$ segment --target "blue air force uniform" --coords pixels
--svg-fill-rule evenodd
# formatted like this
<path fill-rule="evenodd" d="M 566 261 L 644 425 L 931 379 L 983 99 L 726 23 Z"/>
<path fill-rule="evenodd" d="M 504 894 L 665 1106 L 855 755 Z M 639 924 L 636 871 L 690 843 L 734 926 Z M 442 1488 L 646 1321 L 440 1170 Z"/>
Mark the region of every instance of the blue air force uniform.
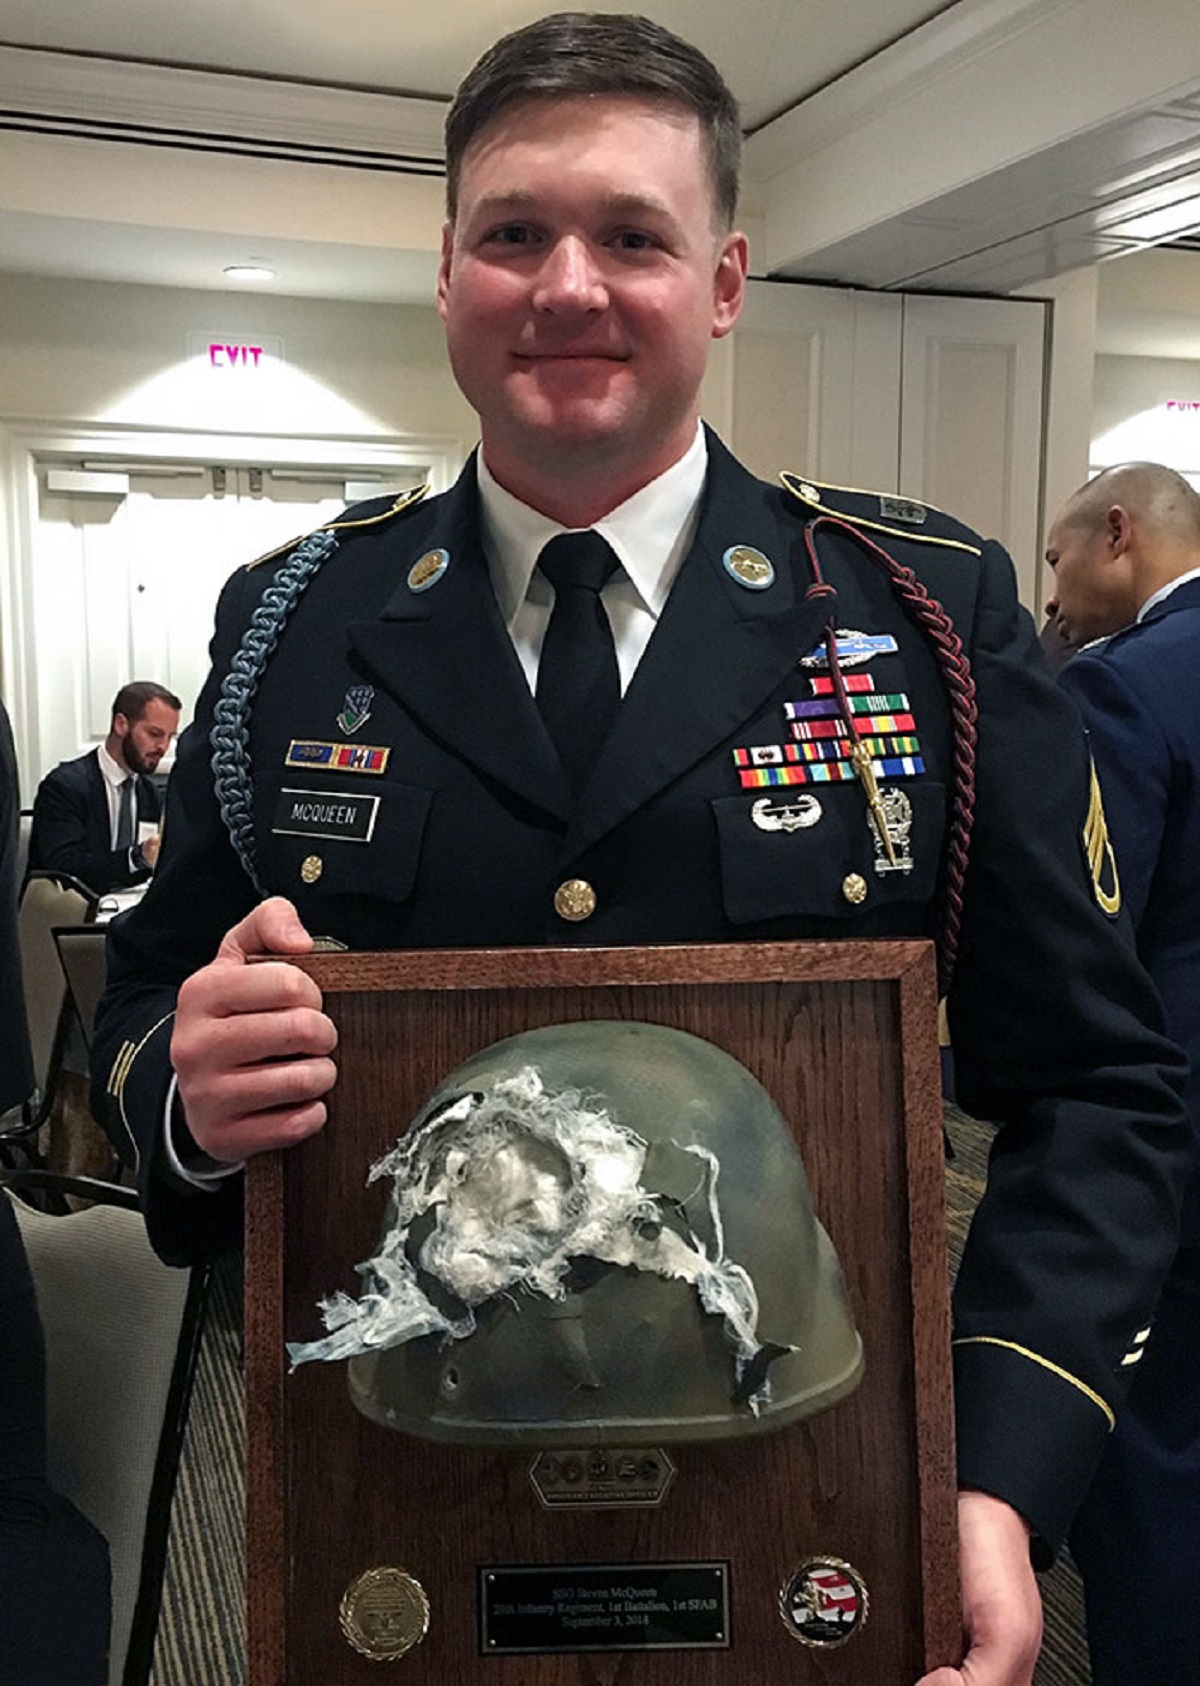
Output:
<path fill-rule="evenodd" d="M 175 1260 L 230 1243 L 238 1228 L 238 1188 L 198 1194 L 165 1171 L 161 1146 L 174 992 L 264 891 L 292 897 L 310 931 L 358 948 L 934 936 L 962 838 L 948 817 L 966 806 L 974 823 L 962 900 L 949 896 L 959 955 L 950 1007 L 964 1104 L 1005 1123 L 958 1283 L 955 1317 L 960 1480 L 1007 1498 L 1050 1544 L 1059 1541 L 1108 1434 L 1125 1378 L 1123 1360 L 1149 1317 L 1173 1239 L 1186 1147 L 1177 1052 L 1158 1034 L 1158 1006 L 1113 899 L 1101 815 L 1077 715 L 1049 678 L 1004 551 L 923 505 L 752 479 L 713 437 L 697 532 L 589 781 L 573 800 L 498 609 L 481 547 L 473 462 L 450 493 L 397 511 L 366 505 L 286 558 L 235 575 L 219 604 L 212 670 L 172 775 L 160 865 L 143 905 L 114 927 L 94 1065 L 115 1138 L 136 1161 L 154 1242 Z M 872 740 L 896 863 L 885 858 L 831 702 L 826 627 L 834 626 L 858 728 Z M 944 669 L 958 637 L 970 662 L 979 718 L 973 787 L 959 764 Z M 839 512 L 907 569 L 898 581 L 845 528 L 816 520 Z M 959 695 L 959 724 L 969 733 L 975 699 Z M 825 587 L 817 586 L 807 542 L 813 534 Z"/>
<path fill-rule="evenodd" d="M 1194 1168 L 1184 1203 L 1181 1246 L 1170 1271 L 1151 1334 L 1133 1356 L 1131 1395 L 1070 1537 L 1084 1576 L 1095 1686 L 1195 1686 L 1200 1680 L 1200 1177 Z M 1161 994 L 1169 1030 L 1191 1059 L 1185 1098 L 1193 1135 L 1193 1167 L 1200 1165 L 1200 610 L 1200 577 L 1179 584 L 1137 623 L 1079 654 L 1060 679 L 1082 707 L 1102 783 L 1124 900 L 1132 917 L 1139 951 Z"/>

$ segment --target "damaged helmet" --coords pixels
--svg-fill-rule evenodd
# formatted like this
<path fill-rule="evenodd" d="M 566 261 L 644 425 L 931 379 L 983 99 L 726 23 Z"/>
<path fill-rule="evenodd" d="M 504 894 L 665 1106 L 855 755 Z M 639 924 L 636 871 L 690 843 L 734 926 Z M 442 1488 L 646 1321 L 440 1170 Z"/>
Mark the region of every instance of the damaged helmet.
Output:
<path fill-rule="evenodd" d="M 527 1031 L 476 1053 L 441 1084 L 398 1145 L 373 1167 L 370 1180 L 393 1179 L 378 1255 L 358 1268 L 365 1282 L 358 1301 L 340 1294 L 323 1303 L 326 1338 L 288 1347 L 294 1363 L 349 1357 L 349 1386 L 356 1407 L 380 1423 L 426 1438 L 479 1445 L 652 1444 L 736 1438 L 785 1426 L 835 1403 L 858 1385 L 864 1360 L 834 1248 L 814 1214 L 804 1166 L 790 1129 L 765 1090 L 739 1062 L 713 1044 L 671 1027 L 628 1021 L 584 1021 Z"/>

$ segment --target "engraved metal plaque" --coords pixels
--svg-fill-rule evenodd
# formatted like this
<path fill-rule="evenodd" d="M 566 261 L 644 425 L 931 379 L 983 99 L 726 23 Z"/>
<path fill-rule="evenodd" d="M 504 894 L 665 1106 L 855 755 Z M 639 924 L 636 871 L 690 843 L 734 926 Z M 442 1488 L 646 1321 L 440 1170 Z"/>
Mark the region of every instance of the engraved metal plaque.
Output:
<path fill-rule="evenodd" d="M 481 1651 L 488 1655 L 624 1650 L 724 1649 L 729 1647 L 729 1564 L 723 1561 L 685 1563 L 545 1566 L 490 1566 L 480 1569 L 479 1600 Z"/>
<path fill-rule="evenodd" d="M 656 1447 L 595 1448 L 557 1449 L 539 1454 L 530 1467 L 530 1480 L 541 1504 L 548 1510 L 572 1509 L 651 1508 L 661 1504 L 674 1477 L 676 1468 L 665 1449 Z"/>

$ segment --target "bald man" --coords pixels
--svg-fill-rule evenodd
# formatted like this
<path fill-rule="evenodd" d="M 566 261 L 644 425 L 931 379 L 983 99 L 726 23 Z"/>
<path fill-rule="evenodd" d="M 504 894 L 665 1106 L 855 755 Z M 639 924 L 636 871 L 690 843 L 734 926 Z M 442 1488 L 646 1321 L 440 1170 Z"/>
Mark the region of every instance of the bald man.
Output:
<path fill-rule="evenodd" d="M 1200 591 L 1200 495 L 1177 473 L 1154 463 L 1131 463 L 1106 471 L 1072 496 L 1051 527 L 1046 556 L 1057 576 L 1050 610 L 1068 640 L 1083 647 L 1060 675 L 1084 713 L 1101 782 L 1123 899 L 1133 916 L 1140 954 L 1161 992 L 1171 1033 L 1189 1054 L 1192 1070 L 1185 1098 L 1200 1160 Z M 1072 1547 L 1084 1575 L 1094 1686 L 1197 1686 L 1200 1677 L 1200 1182 L 1194 1169 L 1184 1209 L 1181 1243 L 1149 1338 L 1139 1352 L 1131 1395 L 1071 1534 Z"/>

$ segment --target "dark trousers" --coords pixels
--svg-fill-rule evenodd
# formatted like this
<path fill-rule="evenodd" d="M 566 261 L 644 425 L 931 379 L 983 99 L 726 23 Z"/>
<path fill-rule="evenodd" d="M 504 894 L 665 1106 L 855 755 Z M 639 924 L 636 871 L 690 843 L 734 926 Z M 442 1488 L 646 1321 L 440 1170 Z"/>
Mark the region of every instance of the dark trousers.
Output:
<path fill-rule="evenodd" d="M 1200 1245 L 1181 1249 L 1164 1290 L 1145 1355 L 1094 1482 L 1071 1530 L 1070 1544 L 1084 1581 L 1094 1686 L 1200 1686 Z"/>

